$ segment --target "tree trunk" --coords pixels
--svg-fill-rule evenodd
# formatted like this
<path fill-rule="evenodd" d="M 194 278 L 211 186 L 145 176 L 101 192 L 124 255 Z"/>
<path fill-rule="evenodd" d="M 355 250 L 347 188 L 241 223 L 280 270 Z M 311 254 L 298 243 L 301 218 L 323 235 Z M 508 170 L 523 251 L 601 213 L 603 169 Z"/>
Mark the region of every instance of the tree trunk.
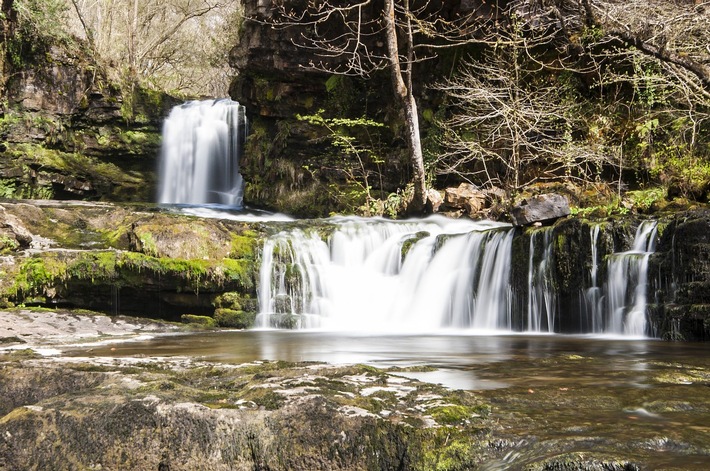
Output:
<path fill-rule="evenodd" d="M 399 52 L 395 20 L 394 0 L 385 0 L 385 26 L 386 40 L 393 88 L 396 96 L 400 102 L 404 113 L 405 125 L 407 132 L 407 140 L 413 172 L 414 197 L 408 209 L 409 213 L 424 213 L 427 199 L 426 190 L 426 182 L 419 128 L 417 105 L 411 89 L 407 88 L 403 78 L 399 58 Z"/>

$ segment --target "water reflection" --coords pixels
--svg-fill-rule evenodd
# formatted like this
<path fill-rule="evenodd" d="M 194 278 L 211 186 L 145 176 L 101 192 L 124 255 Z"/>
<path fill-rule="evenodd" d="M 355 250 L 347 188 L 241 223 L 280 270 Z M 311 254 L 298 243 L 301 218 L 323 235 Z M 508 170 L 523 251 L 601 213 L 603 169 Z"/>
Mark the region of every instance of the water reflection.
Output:
<path fill-rule="evenodd" d="M 631 341 L 612 338 L 548 335 L 531 336 L 525 335 L 476 336 L 468 335 L 383 335 L 280 331 L 238 331 L 160 337 L 147 341 L 92 348 L 89 354 L 95 356 L 186 356 L 217 362 L 241 363 L 259 360 L 280 360 L 294 362 L 324 362 L 332 364 L 348 364 L 361 363 L 383 368 L 427 366 L 437 368 L 438 372 L 417 372 L 418 378 L 456 388 L 471 389 L 491 389 L 520 384 L 531 385 L 574 380 L 579 383 L 619 385 L 643 387 L 660 363 L 698 361 L 709 358 L 710 346 L 703 344 L 675 344 L 649 339 Z M 86 356 L 86 349 L 75 349 L 66 354 Z"/>

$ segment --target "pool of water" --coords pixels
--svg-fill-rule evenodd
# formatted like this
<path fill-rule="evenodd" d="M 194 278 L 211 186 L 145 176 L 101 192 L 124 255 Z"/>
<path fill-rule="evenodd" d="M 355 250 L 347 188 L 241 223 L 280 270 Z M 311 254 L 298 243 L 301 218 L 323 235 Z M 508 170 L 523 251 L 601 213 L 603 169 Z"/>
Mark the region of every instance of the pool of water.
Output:
<path fill-rule="evenodd" d="M 646 388 L 653 375 L 667 369 L 664 365 L 676 363 L 705 370 L 710 366 L 710 343 L 670 343 L 652 339 L 629 339 L 593 336 L 529 335 L 463 335 L 459 334 L 407 335 L 348 334 L 331 332 L 266 330 L 262 331 L 227 331 L 163 336 L 141 341 L 67 348 L 67 356 L 168 356 L 183 356 L 215 362 L 242 363 L 257 360 L 276 360 L 296 362 L 324 362 L 334 364 L 348 364 L 361 363 L 383 368 L 427 366 L 437 370 L 421 373 L 426 379 L 451 387 L 470 390 L 495 389 L 522 384 L 534 386 L 572 380 L 581 385 L 613 384 Z"/>
<path fill-rule="evenodd" d="M 309 361 L 336 364 L 362 363 L 389 369 L 397 374 L 443 385 L 452 388 L 469 390 L 489 401 L 509 440 L 519 443 L 519 451 L 507 457 L 507 461 L 493 464 L 491 469 L 517 468 L 532 460 L 566 453 L 620 457 L 642 463 L 645 469 L 710 470 L 710 343 L 670 343 L 652 339 L 629 339 L 580 336 L 541 335 L 466 335 L 441 333 L 434 335 L 385 335 L 279 331 L 239 331 L 156 337 L 146 341 L 67 348 L 63 353 L 70 356 L 147 357 L 188 357 L 211 362 L 242 363 L 257 360 Z"/>

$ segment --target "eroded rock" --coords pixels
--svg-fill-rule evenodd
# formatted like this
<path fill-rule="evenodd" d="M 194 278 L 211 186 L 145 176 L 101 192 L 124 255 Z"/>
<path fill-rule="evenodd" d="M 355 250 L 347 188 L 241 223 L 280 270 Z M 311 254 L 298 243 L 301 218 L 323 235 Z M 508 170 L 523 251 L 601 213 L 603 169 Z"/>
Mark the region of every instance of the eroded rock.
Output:
<path fill-rule="evenodd" d="M 522 226 L 538 222 L 547 222 L 570 215 L 569 201 L 563 195 L 555 194 L 543 194 L 523 200 L 520 204 L 512 209 L 511 214 L 515 225 Z"/>

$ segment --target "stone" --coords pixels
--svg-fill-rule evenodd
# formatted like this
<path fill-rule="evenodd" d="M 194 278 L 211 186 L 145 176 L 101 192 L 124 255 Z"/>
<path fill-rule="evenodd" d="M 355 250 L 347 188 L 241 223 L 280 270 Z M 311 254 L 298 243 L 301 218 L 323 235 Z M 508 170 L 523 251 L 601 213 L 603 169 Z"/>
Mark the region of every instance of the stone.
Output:
<path fill-rule="evenodd" d="M 432 213 L 437 213 L 442 204 L 443 204 L 444 200 L 439 191 L 434 189 L 428 189 L 427 192 L 427 205 L 430 209 Z"/>
<path fill-rule="evenodd" d="M 546 222 L 570 215 L 569 202 L 565 196 L 557 194 L 542 194 L 522 201 L 521 204 L 513 208 L 511 212 L 513 223 L 517 226 L 523 226 L 538 222 Z"/>
<path fill-rule="evenodd" d="M 445 202 L 450 208 L 457 209 L 464 209 L 469 216 L 473 216 L 486 207 L 486 197 L 485 193 L 479 190 L 475 185 L 468 183 L 462 183 L 456 188 L 447 188 L 445 191 Z"/>

